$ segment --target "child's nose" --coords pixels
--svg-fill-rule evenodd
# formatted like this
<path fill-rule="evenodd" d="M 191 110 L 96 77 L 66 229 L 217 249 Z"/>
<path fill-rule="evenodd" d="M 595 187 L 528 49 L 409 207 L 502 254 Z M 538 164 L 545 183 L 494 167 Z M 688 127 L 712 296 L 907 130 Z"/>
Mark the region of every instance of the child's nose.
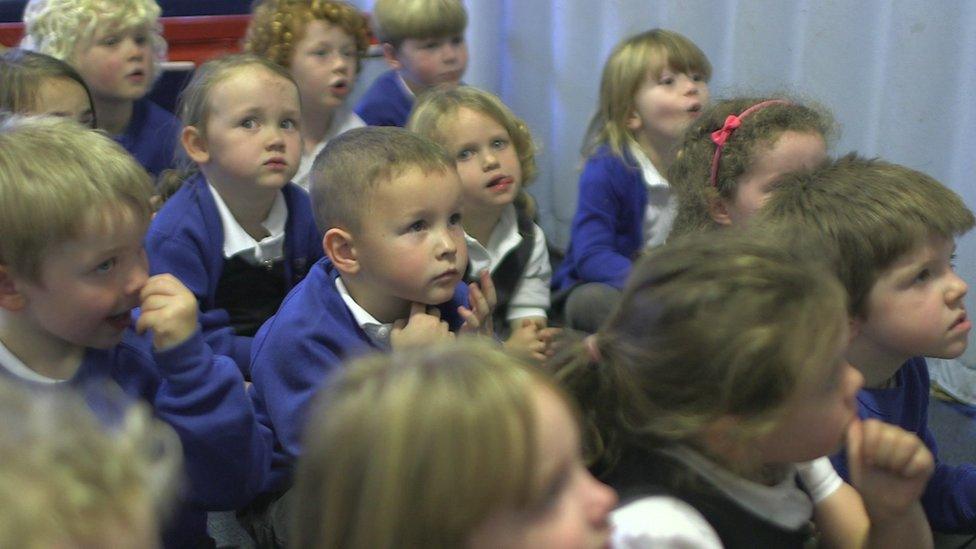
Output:
<path fill-rule="evenodd" d="M 148 262 L 144 251 L 129 271 L 125 286 L 126 293 L 130 295 L 138 294 L 145 285 L 148 279 Z"/>
<path fill-rule="evenodd" d="M 442 257 L 456 254 L 457 250 L 457 245 L 449 229 L 445 228 L 438 232 L 437 253 L 437 257 Z"/>
<path fill-rule="evenodd" d="M 615 490 L 597 479 L 587 472 L 587 478 L 586 482 L 590 485 L 589 488 L 590 494 L 588 510 L 588 518 L 593 525 L 599 527 L 603 525 L 607 520 L 610 512 L 615 508 L 618 502 L 618 497 Z"/>
<path fill-rule="evenodd" d="M 946 296 L 949 303 L 954 303 L 962 299 L 968 292 L 968 284 L 959 275 L 952 271 L 951 275 L 950 286 Z"/>
<path fill-rule="evenodd" d="M 499 163 L 497 157 L 494 153 L 489 151 L 483 155 L 483 160 L 482 164 L 485 171 L 490 171 L 490 170 L 498 167 Z"/>

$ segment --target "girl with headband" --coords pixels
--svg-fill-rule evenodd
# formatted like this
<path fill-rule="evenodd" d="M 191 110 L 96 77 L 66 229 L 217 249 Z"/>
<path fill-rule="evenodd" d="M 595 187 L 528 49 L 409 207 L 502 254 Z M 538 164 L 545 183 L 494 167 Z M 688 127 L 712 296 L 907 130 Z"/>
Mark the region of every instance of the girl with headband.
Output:
<path fill-rule="evenodd" d="M 678 205 L 672 236 L 726 226 L 743 224 L 762 206 L 774 182 L 783 174 L 816 166 L 826 159 L 826 142 L 833 129 L 832 116 L 819 108 L 780 98 L 737 98 L 722 101 L 707 109 L 697 121 L 690 126 L 668 172 L 668 178 L 677 197 Z"/>
<path fill-rule="evenodd" d="M 675 201 L 665 174 L 674 157 L 674 150 L 686 128 L 698 117 L 708 102 L 711 65 L 702 51 L 686 37 L 668 30 L 654 29 L 626 39 L 615 47 L 603 69 L 598 106 L 589 126 L 582 153 L 586 160 L 579 182 L 578 207 L 572 222 L 570 244 L 564 261 L 553 277 L 553 310 L 565 302 L 565 322 L 568 327 L 593 332 L 617 301 L 634 258 L 646 248 L 662 244 L 670 231 L 675 212 Z"/>

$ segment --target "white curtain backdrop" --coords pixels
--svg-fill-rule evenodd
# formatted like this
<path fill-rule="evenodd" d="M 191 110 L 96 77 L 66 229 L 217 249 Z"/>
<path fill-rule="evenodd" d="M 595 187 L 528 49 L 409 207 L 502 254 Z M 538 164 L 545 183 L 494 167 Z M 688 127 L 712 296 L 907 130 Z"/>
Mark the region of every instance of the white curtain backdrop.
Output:
<path fill-rule="evenodd" d="M 831 150 L 835 155 L 854 150 L 922 170 L 953 188 L 976 210 L 976 104 L 972 90 L 976 84 L 976 1 L 957 0 L 466 0 L 470 21 L 467 36 L 471 56 L 465 82 L 495 92 L 530 125 L 542 151 L 539 157 L 540 176 L 531 189 L 540 204 L 542 227 L 557 246 L 567 245 L 569 224 L 575 209 L 580 144 L 589 116 L 595 106 L 601 67 L 612 46 L 625 36 L 654 27 L 670 28 L 687 36 L 704 50 L 715 68 L 711 86 L 713 97 L 784 92 L 821 103 L 834 113 L 841 131 Z M 967 281 L 976 286 L 976 230 L 959 241 L 957 268 Z M 383 67 L 380 59 L 368 65 L 359 84 L 360 92 Z M 976 365 L 976 346 L 972 344 L 964 360 Z M 969 311 L 976 311 L 976 288 L 967 297 Z M 359 0 L 355 4 L 368 12 L 373 1 Z"/>

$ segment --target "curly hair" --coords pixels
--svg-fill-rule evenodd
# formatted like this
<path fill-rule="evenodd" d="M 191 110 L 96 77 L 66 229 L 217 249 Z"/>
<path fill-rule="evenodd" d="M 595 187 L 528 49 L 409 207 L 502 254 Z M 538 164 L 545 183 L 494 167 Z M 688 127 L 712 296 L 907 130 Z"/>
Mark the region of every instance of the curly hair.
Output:
<path fill-rule="evenodd" d="M 710 205 L 719 199 L 734 200 L 738 187 L 738 180 L 755 161 L 759 153 L 774 143 L 785 131 L 820 134 L 828 142 L 835 132 L 833 117 L 827 110 L 809 102 L 789 100 L 771 104 L 748 115 L 723 148 L 714 186 L 709 184 L 711 166 L 716 147 L 711 138 L 712 132 L 721 129 L 729 115 L 738 115 L 753 105 L 781 98 L 740 97 L 721 101 L 706 109 L 685 133 L 674 160 L 667 173 L 667 179 L 678 199 L 678 209 L 671 235 L 674 236 L 711 229 L 717 226 L 710 213 Z"/>
<path fill-rule="evenodd" d="M 91 45 L 97 31 L 109 28 L 127 29 L 143 27 L 149 29 L 149 38 L 155 55 L 152 72 L 155 78 L 159 63 L 166 58 L 167 46 L 159 19 L 162 10 L 154 0 L 30 0 L 25 8 L 23 19 L 25 27 L 25 37 L 21 47 L 40 52 L 70 63 L 78 47 L 87 47 Z"/>
<path fill-rule="evenodd" d="M 367 18 L 354 7 L 344 2 L 331 0 L 263 0 L 255 5 L 244 43 L 244 50 L 269 59 L 284 67 L 290 67 L 295 44 L 303 38 L 307 25 L 311 22 L 317 20 L 325 21 L 338 27 L 354 39 L 358 55 L 357 64 L 357 73 L 360 68 L 360 60 L 366 53 L 369 46 L 369 27 Z"/>

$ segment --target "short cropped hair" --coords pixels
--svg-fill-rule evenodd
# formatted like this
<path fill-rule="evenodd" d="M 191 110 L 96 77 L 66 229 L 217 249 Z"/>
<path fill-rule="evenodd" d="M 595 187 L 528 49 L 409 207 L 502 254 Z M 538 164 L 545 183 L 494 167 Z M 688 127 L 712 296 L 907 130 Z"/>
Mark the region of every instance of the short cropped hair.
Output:
<path fill-rule="evenodd" d="M 132 540 L 147 543 L 158 542 L 158 519 L 171 514 L 173 501 L 180 485 L 182 454 L 178 437 L 169 426 L 153 418 L 151 410 L 143 403 L 123 405 L 118 418 L 96 418 L 80 391 L 29 387 L 13 383 L 3 376 L 0 380 L 0 416 L 7 419 L 0 424 L 0 498 L 0 546 L 24 548 L 57 547 L 107 547 L 120 535 L 142 535 Z M 102 402 L 125 399 L 117 387 L 105 386 L 106 394 L 95 396 Z M 100 420 L 110 420 L 113 425 L 104 425 Z"/>
<path fill-rule="evenodd" d="M 295 486 L 297 492 L 293 542 L 295 548 L 464 547 L 475 530 L 498 511 L 512 510 L 528 513 L 545 497 L 538 474 L 536 391 L 549 390 L 573 410 L 561 391 L 539 370 L 519 362 L 489 343 L 467 338 L 427 348 L 371 356 L 350 364 L 338 379 L 321 394 L 308 423 L 305 451 L 299 462 Z"/>
<path fill-rule="evenodd" d="M 444 37 L 463 34 L 467 25 L 467 14 L 461 0 L 376 0 L 373 11 L 373 27 L 378 40 L 383 43 L 389 43 L 396 49 L 408 38 L 422 39 Z"/>
<path fill-rule="evenodd" d="M 434 89 L 424 93 L 418 100 L 411 114 L 407 128 L 442 145 L 447 137 L 442 130 L 445 119 L 456 116 L 460 108 L 467 108 L 490 118 L 503 127 L 511 139 L 520 162 L 523 187 L 533 181 L 537 173 L 535 158 L 536 148 L 527 124 L 517 116 L 494 94 L 471 86 L 461 86 L 448 89 Z"/>
<path fill-rule="evenodd" d="M 849 294 L 850 312 L 855 317 L 867 318 L 867 297 L 881 273 L 931 235 L 953 238 L 970 230 L 976 222 L 972 213 L 957 194 L 928 175 L 900 165 L 850 154 L 818 169 L 787 175 L 778 182 L 757 218 L 757 224 L 788 230 L 794 238 L 815 242 L 822 248 L 824 256 L 832 259 L 839 277 Z"/>
<path fill-rule="evenodd" d="M 804 102 L 778 97 L 738 97 L 721 101 L 708 108 L 687 129 L 677 150 L 676 157 L 667 172 L 667 179 L 678 200 L 678 206 L 672 231 L 673 236 L 713 229 L 719 226 L 711 216 L 710 204 L 720 199 L 734 200 L 738 189 L 738 180 L 754 163 L 757 156 L 765 149 L 771 148 L 783 133 L 790 132 L 821 135 L 828 144 L 836 130 L 833 117 L 827 110 L 809 101 Z M 710 136 L 713 132 L 722 128 L 729 115 L 738 115 L 754 105 L 773 100 L 783 101 L 765 106 L 746 116 L 723 147 L 714 185 L 710 183 L 710 171 L 716 147 Z"/>
<path fill-rule="evenodd" d="M 30 0 L 26 6 L 23 17 L 25 28 L 25 37 L 22 47 L 40 52 L 70 63 L 78 46 L 89 48 L 98 29 L 114 28 L 127 29 L 143 27 L 147 29 L 155 56 L 152 71 L 152 77 L 157 76 L 159 63 L 165 59 L 167 44 L 162 35 L 162 28 L 159 20 L 161 9 L 155 0 Z"/>
<path fill-rule="evenodd" d="M 73 80 L 83 88 L 89 100 L 89 104 L 92 104 L 91 94 L 88 87 L 76 70 L 66 63 L 56 58 L 45 54 L 19 49 L 13 49 L 0 54 L 0 110 L 6 110 L 15 113 L 28 114 L 36 110 L 38 93 L 45 80 L 63 78 Z"/>
<path fill-rule="evenodd" d="M 269 59 L 284 67 L 290 67 L 295 44 L 304 38 L 306 28 L 311 21 L 321 20 L 337 27 L 354 39 L 358 56 L 357 63 L 357 72 L 362 58 L 366 55 L 369 44 L 369 30 L 367 18 L 354 7 L 342 1 L 324 0 L 263 0 L 255 5 L 244 43 L 244 50 Z"/>
<path fill-rule="evenodd" d="M 408 170 L 415 168 L 427 173 L 456 171 L 454 161 L 440 145 L 402 128 L 392 127 L 364 127 L 348 131 L 332 139 L 314 161 L 310 174 L 312 204 L 318 228 L 323 233 L 331 228 L 342 227 L 351 231 L 361 230 L 363 219 L 368 215 L 370 201 L 378 186 L 391 181 Z"/>
<path fill-rule="evenodd" d="M 88 129 L 72 121 L 50 117 L 28 117 L 12 116 L 0 123 L 0 235 L 0 263 L 16 274 L 32 280 L 39 280 L 41 262 L 49 249 L 77 237 L 93 216 L 105 216 L 123 208 L 145 223 L 149 221 L 152 188 L 149 175 L 121 146 L 105 135 Z"/>

